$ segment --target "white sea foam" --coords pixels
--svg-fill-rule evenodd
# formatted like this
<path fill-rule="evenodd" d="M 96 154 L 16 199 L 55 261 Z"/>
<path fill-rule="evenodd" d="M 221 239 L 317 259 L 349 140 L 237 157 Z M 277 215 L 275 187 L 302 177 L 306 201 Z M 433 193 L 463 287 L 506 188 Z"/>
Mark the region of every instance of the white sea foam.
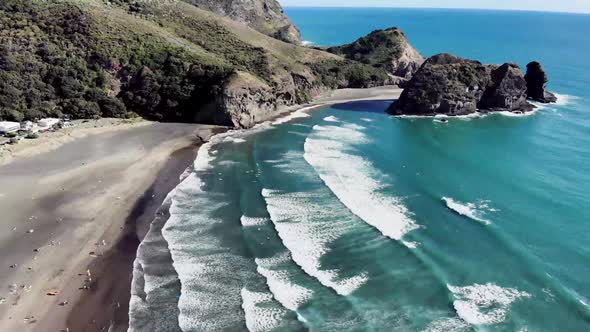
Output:
<path fill-rule="evenodd" d="M 241 218 L 241 222 L 244 227 L 258 226 L 262 226 L 268 223 L 268 219 L 266 218 L 260 218 L 243 216 Z"/>
<path fill-rule="evenodd" d="M 277 125 L 286 123 L 294 119 L 303 118 L 307 118 L 311 116 L 307 113 L 307 111 L 317 107 L 316 105 L 312 106 L 304 107 L 293 112 L 276 120 L 272 122 L 273 125 Z"/>
<path fill-rule="evenodd" d="M 278 267 L 291 259 L 287 252 L 273 257 L 265 258 L 256 258 L 255 261 L 257 265 L 257 272 L 266 278 L 267 284 L 275 299 L 282 305 L 289 310 L 296 311 L 301 306 L 306 303 L 311 299 L 313 292 L 307 288 L 293 283 L 290 280 L 288 272 Z"/>
<path fill-rule="evenodd" d="M 214 217 L 214 213 L 225 206 L 223 197 L 219 194 L 204 191 L 201 179 L 194 172 L 177 188 L 170 209 L 170 217 L 162 232 L 168 244 L 174 262 L 173 264 L 181 282 L 181 295 L 178 303 L 180 328 L 185 331 L 205 330 L 209 331 L 231 329 L 242 324 L 245 318 L 241 309 L 241 297 L 242 281 L 239 275 L 226 272 L 230 271 L 242 271 L 247 269 L 248 261 L 244 258 L 234 254 L 221 243 L 214 230 L 223 221 Z"/>
<path fill-rule="evenodd" d="M 467 115 L 461 115 L 451 116 L 443 114 L 438 114 L 434 116 L 430 115 L 391 115 L 396 118 L 400 118 L 405 119 L 403 118 L 412 119 L 426 119 L 433 118 L 440 119 L 445 118 L 462 119 L 466 119 L 481 118 L 486 116 L 490 113 L 473 112 L 475 113 L 465 114 Z"/>
<path fill-rule="evenodd" d="M 271 293 L 263 292 L 256 292 L 243 288 L 241 292 L 242 302 L 242 307 L 244 311 L 247 329 L 251 332 L 260 332 L 277 330 L 280 326 L 283 320 L 283 317 L 289 312 L 283 308 L 274 306 L 274 299 Z"/>
<path fill-rule="evenodd" d="M 236 138 L 231 136 L 227 136 L 224 140 L 224 142 L 238 143 L 242 143 L 246 142 L 246 140 L 242 138 Z"/>
<path fill-rule="evenodd" d="M 340 121 L 337 117 L 333 116 L 328 116 L 323 119 L 323 120 L 329 122 L 340 122 Z"/>
<path fill-rule="evenodd" d="M 488 220 L 484 219 L 482 209 L 489 209 L 488 203 L 486 201 L 482 201 L 479 205 L 475 203 L 464 203 L 460 202 L 448 197 L 443 197 L 442 199 L 446 204 L 448 208 L 452 210 L 461 215 L 469 218 L 483 223 L 487 225 L 492 223 Z"/>
<path fill-rule="evenodd" d="M 333 210 L 321 203 L 325 196 L 321 193 L 312 191 L 295 193 L 285 193 L 275 190 L 263 189 L 262 194 L 267 203 L 267 208 L 280 237 L 286 247 L 290 250 L 293 260 L 309 275 L 315 278 L 322 284 L 333 289 L 340 295 L 349 295 L 368 280 L 367 274 L 363 273 L 347 278 L 340 278 L 337 270 L 322 269 L 320 263 L 322 256 L 329 252 L 329 244 L 340 237 L 346 230 L 346 225 L 339 225 L 338 212 Z M 330 219 L 330 223 L 323 222 Z"/>
<path fill-rule="evenodd" d="M 242 281 L 238 275 L 226 273 L 235 270 L 246 270 L 249 263 L 246 258 L 236 255 L 227 250 L 212 230 L 223 221 L 214 217 L 214 211 L 224 207 L 224 197 L 220 193 L 207 192 L 199 174 L 211 172 L 211 163 L 215 158 L 212 149 L 216 144 L 222 142 L 229 136 L 237 134 L 235 131 L 214 136 L 209 142 L 202 145 L 194 164 L 195 171 L 176 187 L 171 194 L 170 218 L 161 232 L 168 243 L 174 266 L 181 283 L 181 295 L 178 301 L 178 308 L 180 312 L 178 319 L 182 331 L 195 330 L 216 330 L 231 329 L 241 325 L 245 319 L 241 306 L 241 297 Z M 198 235 L 199 241 L 193 241 Z"/>
<path fill-rule="evenodd" d="M 468 323 L 463 320 L 459 318 L 442 318 L 444 319 L 439 319 L 431 323 L 423 332 L 455 332 L 470 331 Z"/>
<path fill-rule="evenodd" d="M 491 113 L 489 114 L 498 114 L 503 116 L 512 117 L 526 117 L 531 116 L 537 114 L 537 112 L 538 108 L 528 112 L 515 113 L 517 112 L 504 111 Z"/>
<path fill-rule="evenodd" d="M 156 218 L 152 223 L 149 230 L 138 248 L 136 257 L 133 266 L 133 274 L 129 307 L 129 331 L 160 331 L 174 330 L 178 328 L 176 320 L 168 317 L 177 314 L 177 296 L 176 289 L 173 285 L 179 281 L 169 260 L 169 256 L 164 239 L 161 232 L 165 220 Z M 170 203 L 171 193 L 164 200 L 165 205 Z"/>
<path fill-rule="evenodd" d="M 137 257 L 134 263 L 131 300 L 129 310 L 130 324 L 129 331 L 154 330 L 166 330 L 175 329 L 165 324 L 176 324 L 176 320 L 166 319 L 167 315 L 176 315 L 176 310 L 180 310 L 179 322 L 182 327 L 191 326 L 191 316 L 197 309 L 187 301 L 192 277 L 190 269 L 192 264 L 186 264 L 185 258 L 190 256 L 189 251 L 184 252 L 178 248 L 177 244 L 187 243 L 189 245 L 194 242 L 190 239 L 184 239 L 182 233 L 171 230 L 167 232 L 155 221 L 150 227 L 149 231 L 139 247 Z M 204 171 L 209 169 L 214 158 L 211 148 L 216 143 L 222 140 L 231 133 L 225 133 L 214 136 L 209 142 L 202 145 L 195 161 L 192 172 L 186 172 L 182 174 L 180 184 L 168 194 L 164 202 L 165 205 L 171 204 L 169 211 L 171 215 L 165 226 L 167 227 L 182 223 L 182 209 L 173 207 L 186 199 L 186 191 L 192 190 L 201 191 L 201 182 L 193 171 Z M 166 266 L 159 265 L 168 252 L 160 247 L 171 245 L 170 254 L 173 258 L 173 271 L 165 272 Z M 167 287 L 180 279 L 183 295 L 179 301 L 176 294 L 167 294 Z"/>
<path fill-rule="evenodd" d="M 500 115 L 510 117 L 525 117 L 535 115 L 537 110 L 545 108 L 542 104 L 532 103 L 538 108 L 528 112 L 520 113 L 507 111 L 491 112 L 476 112 L 464 115 L 451 116 L 444 114 L 438 114 L 434 116 L 428 115 L 427 116 L 421 115 L 395 115 L 394 117 L 400 118 L 415 119 L 424 119 L 433 118 L 437 122 L 442 122 L 441 119 L 452 119 L 471 120 L 477 118 L 484 118 L 493 115 Z"/>
<path fill-rule="evenodd" d="M 453 304 L 458 316 L 470 324 L 477 325 L 485 325 L 501 323 L 505 318 L 511 304 L 519 299 L 532 297 L 529 293 L 512 288 L 505 288 L 489 283 L 484 285 L 478 284 L 462 287 L 447 285 L 447 288 L 452 292 L 455 299 Z"/>
<path fill-rule="evenodd" d="M 384 177 L 370 163 L 363 158 L 349 152 L 355 144 L 370 143 L 368 138 L 362 131 L 363 127 L 352 124 L 345 124 L 336 126 L 314 126 L 314 132 L 307 138 L 304 146 L 305 152 L 304 156 L 308 163 L 313 166 L 323 181 L 327 186 L 350 211 L 386 236 L 396 240 L 401 240 L 406 233 L 419 227 L 413 220 L 409 212 L 399 199 L 381 193 L 382 185 L 376 178 Z M 415 247 L 416 243 L 402 242 L 410 247 Z"/>
<path fill-rule="evenodd" d="M 313 41 L 304 40 L 300 43 L 304 46 L 311 46 L 315 44 Z"/>
<path fill-rule="evenodd" d="M 578 99 L 579 99 L 579 97 L 571 95 L 554 93 L 557 98 L 557 102 L 554 104 L 560 106 L 565 106 L 572 103 L 574 101 Z"/>
<path fill-rule="evenodd" d="M 322 284 L 333 289 L 340 295 L 349 295 L 366 282 L 367 278 L 365 271 L 350 277 L 341 277 L 339 269 L 322 267 L 321 261 L 323 256 L 329 253 L 331 243 L 338 239 L 359 222 L 334 198 L 329 190 L 323 186 L 317 186 L 309 185 L 316 188 L 300 192 L 291 192 L 268 188 L 262 189 L 262 194 L 266 202 L 271 219 L 285 247 L 290 251 L 293 261 L 303 269 L 305 273 L 315 278 Z M 289 151 L 280 156 L 281 162 L 267 164 L 277 171 L 286 174 L 297 172 L 299 181 L 304 182 L 317 183 L 319 179 L 310 168 L 300 151 Z"/>
<path fill-rule="evenodd" d="M 361 118 L 360 120 L 364 121 L 365 122 L 374 122 L 374 119 L 368 118 Z"/>

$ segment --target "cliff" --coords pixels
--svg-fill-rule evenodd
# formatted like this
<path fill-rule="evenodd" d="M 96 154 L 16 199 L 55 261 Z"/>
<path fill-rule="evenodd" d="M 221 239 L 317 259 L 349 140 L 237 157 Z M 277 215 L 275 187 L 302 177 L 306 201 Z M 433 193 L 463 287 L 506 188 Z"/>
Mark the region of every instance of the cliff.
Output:
<path fill-rule="evenodd" d="M 532 83 L 528 83 L 519 67 L 515 64 L 507 63 L 500 66 L 496 65 L 485 65 L 477 61 L 464 59 L 448 54 L 438 54 L 426 60 L 407 85 L 399 99 L 390 106 L 388 112 L 392 114 L 429 115 L 443 114 L 448 115 L 464 115 L 480 111 L 484 112 L 507 111 L 520 113 L 530 111 L 535 107 L 526 101 L 529 97 L 527 93 Z"/>
<path fill-rule="evenodd" d="M 74 0 L 36 1 L 4 0 L 0 4 L 0 104 L 0 120 L 17 120 L 66 115 L 76 118 L 125 117 L 138 115 L 153 120 L 209 123 L 240 127 L 248 127 L 273 115 L 281 107 L 308 102 L 319 93 L 328 89 L 344 87 L 365 87 L 385 84 L 390 77 L 375 67 L 326 52 L 283 42 L 260 32 L 245 24 L 180 1 Z"/>
<path fill-rule="evenodd" d="M 301 44 L 301 35 L 298 29 L 285 14 L 280 4 L 277 0 L 183 0 L 200 8 L 201 8 L 246 24 L 258 31 L 275 38 L 288 42 L 297 44 Z"/>
<path fill-rule="evenodd" d="M 397 28 L 391 28 L 383 30 L 377 30 L 372 32 L 368 35 L 346 45 L 328 48 L 327 51 L 344 57 L 352 60 L 371 65 L 379 69 L 387 72 L 391 77 L 393 82 L 397 84 L 402 83 L 410 79 L 423 63 L 424 59 L 420 53 L 414 48 L 410 44 L 404 32 Z"/>

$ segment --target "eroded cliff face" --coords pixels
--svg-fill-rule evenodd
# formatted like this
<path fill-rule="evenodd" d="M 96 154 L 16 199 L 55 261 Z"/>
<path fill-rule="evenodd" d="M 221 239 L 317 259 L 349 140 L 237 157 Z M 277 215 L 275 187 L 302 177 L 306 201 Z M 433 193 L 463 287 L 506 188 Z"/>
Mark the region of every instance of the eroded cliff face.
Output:
<path fill-rule="evenodd" d="M 328 48 L 329 52 L 340 55 L 346 58 L 368 64 L 378 68 L 382 68 L 391 76 L 392 82 L 402 84 L 409 80 L 412 76 L 420 67 L 424 61 L 423 57 L 416 49 L 412 47 L 403 31 L 397 28 L 391 28 L 383 30 L 377 30 L 372 32 L 368 35 L 346 45 Z"/>
<path fill-rule="evenodd" d="M 267 35 L 290 43 L 301 44 L 301 35 L 298 29 L 285 14 L 283 8 L 277 0 L 183 0 L 202 9 L 210 11 L 223 16 L 226 16 L 236 21 L 244 23 L 257 30 Z"/>
<path fill-rule="evenodd" d="M 527 102 L 527 85 L 522 72 L 518 66 L 510 63 L 506 63 L 500 66 L 494 65 L 485 65 L 477 61 L 464 59 L 448 54 L 440 54 L 429 58 L 415 74 L 398 100 L 392 104 L 388 111 L 393 114 L 428 115 L 444 114 L 449 115 L 464 115 L 480 111 L 500 111 L 523 112 L 531 111 L 534 107 Z"/>
<path fill-rule="evenodd" d="M 308 102 L 314 97 L 326 89 L 322 86 L 317 84 L 314 77 L 308 73 L 285 73 L 276 78 L 277 82 L 271 85 L 250 74 L 243 72 L 237 72 L 222 88 L 221 93 L 217 96 L 215 111 L 210 116 L 209 122 L 240 128 L 249 128 L 261 122 L 277 116 L 278 112 L 287 107 Z"/>

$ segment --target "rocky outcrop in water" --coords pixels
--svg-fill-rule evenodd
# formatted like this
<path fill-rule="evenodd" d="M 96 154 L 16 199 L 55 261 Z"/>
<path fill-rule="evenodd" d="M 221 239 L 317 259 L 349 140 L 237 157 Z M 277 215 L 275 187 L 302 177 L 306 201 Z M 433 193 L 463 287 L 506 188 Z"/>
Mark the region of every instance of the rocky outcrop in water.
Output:
<path fill-rule="evenodd" d="M 519 67 L 514 64 L 506 63 L 491 71 L 491 80 L 481 99 L 477 105 L 478 109 L 494 111 L 528 112 L 534 108 L 527 102 L 526 87 L 526 82 Z"/>
<path fill-rule="evenodd" d="M 557 101 L 557 99 L 555 95 L 547 91 L 546 90 L 546 85 L 548 81 L 547 75 L 539 62 L 534 61 L 527 64 L 527 72 L 525 76 L 527 87 L 527 94 L 529 98 L 535 101 L 546 103 L 553 103 Z"/>
<path fill-rule="evenodd" d="M 414 73 L 418 70 L 424 61 L 422 55 L 414 48 L 410 44 L 404 32 L 397 28 L 390 28 L 383 30 L 377 30 L 372 32 L 368 35 L 357 40 L 350 44 L 328 48 L 328 52 L 342 56 L 348 59 L 371 65 L 378 68 L 385 70 L 391 77 L 392 82 L 402 84 L 411 78 Z"/>
<path fill-rule="evenodd" d="M 272 37 L 288 42 L 297 44 L 301 44 L 301 35 L 298 29 L 285 14 L 283 8 L 277 0 L 183 0 L 202 9 L 210 11 L 220 15 L 229 17 L 233 20 L 244 23 L 257 30 Z"/>
<path fill-rule="evenodd" d="M 439 114 L 452 115 L 464 115 L 476 112 L 489 112 L 506 111 L 521 113 L 530 111 L 535 107 L 527 101 L 527 86 L 531 89 L 518 65 L 509 63 L 501 65 L 485 65 L 477 61 L 465 59 L 449 54 L 439 54 L 428 59 L 414 75 L 398 100 L 391 105 L 387 112 L 397 115 L 405 114 L 430 116 Z M 542 102 L 546 101 L 533 98 Z"/>

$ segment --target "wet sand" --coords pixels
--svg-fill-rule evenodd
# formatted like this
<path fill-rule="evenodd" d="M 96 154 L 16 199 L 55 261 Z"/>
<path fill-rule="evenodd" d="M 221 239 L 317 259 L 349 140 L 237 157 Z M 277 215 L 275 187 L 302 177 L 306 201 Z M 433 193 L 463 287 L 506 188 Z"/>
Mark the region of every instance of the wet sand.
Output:
<path fill-rule="evenodd" d="M 51 148 L 31 148 L 24 157 L 18 156 L 0 167 L 0 250 L 3 264 L 0 268 L 0 331 L 76 331 L 126 331 L 128 323 L 128 310 L 133 264 L 138 246 L 157 212 L 163 219 L 168 211 L 161 206 L 167 194 L 179 183 L 179 177 L 194 160 L 200 143 L 223 128 L 191 124 L 176 124 L 144 123 L 122 126 L 119 130 L 111 128 L 99 129 L 50 142 Z M 307 109 L 358 100 L 389 100 L 398 98 L 402 89 L 392 86 L 369 89 L 347 89 L 334 91 L 310 104 L 286 109 L 276 114 L 282 116 L 301 108 Z M 46 295 L 54 290 L 60 292 L 55 295 Z"/>
<path fill-rule="evenodd" d="M 55 150 L 17 159 L 0 167 L 0 209 L 2 216 L 0 223 L 0 251 L 2 255 L 0 270 L 0 299 L 4 299 L 0 307 L 0 331 L 59 331 L 67 328 L 71 331 L 107 331 L 112 321 L 126 325 L 132 265 L 136 249 L 145 227 L 135 227 L 149 222 L 169 191 L 179 182 L 179 176 L 194 160 L 201 137 L 209 137 L 215 127 L 190 124 L 160 124 L 156 123 L 91 135 L 68 142 Z M 57 295 L 46 295 L 57 290 Z"/>

